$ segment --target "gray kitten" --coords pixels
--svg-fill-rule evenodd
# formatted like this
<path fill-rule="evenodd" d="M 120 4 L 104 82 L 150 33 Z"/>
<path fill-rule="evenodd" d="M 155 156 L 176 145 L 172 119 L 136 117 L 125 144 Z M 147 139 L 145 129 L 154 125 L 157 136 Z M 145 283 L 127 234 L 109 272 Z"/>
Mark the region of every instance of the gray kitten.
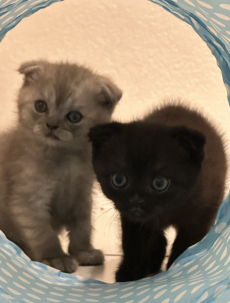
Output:
<path fill-rule="evenodd" d="M 19 72 L 24 75 L 24 82 L 18 98 L 19 122 L 15 128 L 0 137 L 0 227 L 9 239 L 21 247 L 32 260 L 39 261 L 65 272 L 72 272 L 76 270 L 77 264 L 76 260 L 82 265 L 98 265 L 103 263 L 103 256 L 102 252 L 93 248 L 91 244 L 91 209 L 92 205 L 91 196 L 94 177 L 91 161 L 91 146 L 88 140 L 87 134 L 90 128 L 96 124 L 110 121 L 111 115 L 122 94 L 121 90 L 107 78 L 96 74 L 84 67 L 75 64 L 61 63 L 56 64 L 43 61 L 33 61 L 21 65 Z M 58 235 L 64 226 L 69 232 L 69 255 L 64 253 L 59 242 Z"/>

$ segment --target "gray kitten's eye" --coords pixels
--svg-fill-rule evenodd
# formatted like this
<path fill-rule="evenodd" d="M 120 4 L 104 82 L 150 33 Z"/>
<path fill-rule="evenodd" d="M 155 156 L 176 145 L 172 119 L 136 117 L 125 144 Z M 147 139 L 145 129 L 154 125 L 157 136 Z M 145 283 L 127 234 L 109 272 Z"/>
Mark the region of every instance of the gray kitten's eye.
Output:
<path fill-rule="evenodd" d="M 159 192 L 162 192 L 167 190 L 170 184 L 170 180 L 167 179 L 163 177 L 158 177 L 154 179 L 151 184 L 151 187 L 155 190 Z"/>
<path fill-rule="evenodd" d="M 76 111 L 72 111 L 68 113 L 66 117 L 67 117 L 68 120 L 72 123 L 76 123 L 80 122 L 82 118 L 82 114 L 80 112 Z"/>
<path fill-rule="evenodd" d="M 38 100 L 34 102 L 36 103 L 35 104 L 34 107 L 35 105 L 35 110 L 40 113 L 42 113 L 46 112 L 48 108 L 47 103 L 43 100 Z"/>
<path fill-rule="evenodd" d="M 111 176 L 111 181 L 114 186 L 118 188 L 122 188 L 123 187 L 127 184 L 127 180 L 125 176 L 121 174 L 115 174 Z"/>

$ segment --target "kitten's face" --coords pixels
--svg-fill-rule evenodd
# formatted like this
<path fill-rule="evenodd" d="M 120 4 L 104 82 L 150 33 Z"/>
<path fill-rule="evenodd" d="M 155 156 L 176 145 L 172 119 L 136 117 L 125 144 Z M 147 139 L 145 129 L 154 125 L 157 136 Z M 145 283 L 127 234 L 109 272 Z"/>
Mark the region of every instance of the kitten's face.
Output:
<path fill-rule="evenodd" d="M 133 220 L 142 221 L 158 217 L 163 213 L 166 215 L 187 202 L 190 195 L 192 194 L 194 186 L 200 173 L 203 150 L 204 138 L 198 133 L 191 133 L 185 129 L 177 128 L 167 128 L 155 125 L 149 125 L 142 123 L 132 123 L 124 125 L 116 123 L 112 124 L 96 127 L 90 131 L 90 137 L 93 143 L 93 162 L 95 170 L 103 191 L 106 196 L 114 202 L 115 206 L 122 214 L 127 216 Z"/>
<path fill-rule="evenodd" d="M 18 106 L 19 108 L 19 119 L 21 124 L 31 131 L 37 136 L 49 143 L 56 144 L 62 144 L 62 142 L 69 142 L 73 140 L 77 141 L 86 136 L 90 127 L 96 124 L 109 121 L 114 108 L 116 104 L 121 97 L 121 91 L 110 81 L 106 78 L 95 74 L 86 68 L 71 64 L 53 64 L 43 61 L 23 64 L 19 71 L 25 75 L 24 84 L 19 94 Z"/>

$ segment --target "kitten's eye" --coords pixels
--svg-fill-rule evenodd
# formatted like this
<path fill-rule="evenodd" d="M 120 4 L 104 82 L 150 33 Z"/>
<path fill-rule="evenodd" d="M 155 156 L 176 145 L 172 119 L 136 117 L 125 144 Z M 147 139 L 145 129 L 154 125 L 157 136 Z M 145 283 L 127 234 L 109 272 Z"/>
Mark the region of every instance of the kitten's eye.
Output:
<path fill-rule="evenodd" d="M 76 123 L 80 122 L 82 118 L 82 114 L 80 112 L 76 111 L 72 111 L 68 113 L 66 117 L 67 117 L 68 120 L 72 123 Z"/>
<path fill-rule="evenodd" d="M 35 102 L 35 108 L 37 112 L 42 113 L 46 112 L 48 108 L 47 103 L 43 100 L 38 100 L 36 101 Z"/>
<path fill-rule="evenodd" d="M 155 178 L 152 182 L 151 187 L 155 190 L 159 192 L 162 192 L 167 190 L 170 184 L 170 181 L 167 179 L 163 177 L 159 177 Z"/>
<path fill-rule="evenodd" d="M 127 184 L 127 180 L 125 176 L 121 174 L 115 174 L 113 175 L 112 176 L 111 181 L 114 186 L 118 188 L 122 188 L 123 187 Z"/>

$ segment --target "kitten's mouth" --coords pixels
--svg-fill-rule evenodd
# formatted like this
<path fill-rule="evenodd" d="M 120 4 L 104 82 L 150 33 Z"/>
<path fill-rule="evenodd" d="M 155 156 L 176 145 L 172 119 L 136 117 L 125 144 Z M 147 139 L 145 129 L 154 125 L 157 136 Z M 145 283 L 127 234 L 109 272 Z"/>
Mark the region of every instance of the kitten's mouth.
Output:
<path fill-rule="evenodd" d="M 46 134 L 46 137 L 56 140 L 60 140 L 57 136 L 52 133 L 54 132 L 49 132 L 51 133 Z"/>
<path fill-rule="evenodd" d="M 129 212 L 133 217 L 140 218 L 144 216 L 144 214 L 143 210 L 137 207 L 132 207 Z"/>

